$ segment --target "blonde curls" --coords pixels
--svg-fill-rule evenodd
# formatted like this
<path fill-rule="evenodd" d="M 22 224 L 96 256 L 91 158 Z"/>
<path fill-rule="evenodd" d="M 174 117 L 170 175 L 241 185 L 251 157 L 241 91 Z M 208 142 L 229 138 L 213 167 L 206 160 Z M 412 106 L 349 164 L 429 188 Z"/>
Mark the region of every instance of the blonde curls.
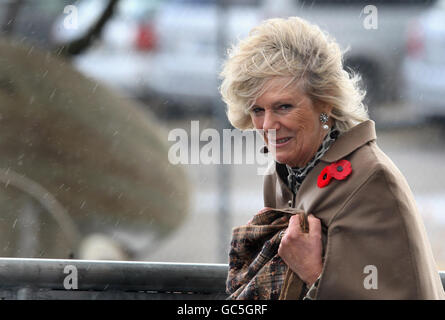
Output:
<path fill-rule="evenodd" d="M 325 104 L 332 107 L 331 115 L 336 121 L 337 128 L 343 132 L 348 130 L 357 124 L 368 119 L 368 113 L 363 101 L 365 94 L 359 87 L 360 76 L 354 74 L 350 74 L 343 69 L 343 55 L 337 43 L 317 26 L 309 23 L 301 18 L 293 17 L 286 19 L 268 19 L 251 31 L 248 38 L 239 42 L 237 46 L 231 48 L 221 74 L 223 79 L 220 90 L 223 99 L 227 106 L 227 116 L 233 126 L 242 130 L 254 128 L 247 110 L 264 91 L 266 82 L 275 77 L 288 77 L 292 80 L 288 83 L 300 86 L 312 100 L 314 104 Z"/>

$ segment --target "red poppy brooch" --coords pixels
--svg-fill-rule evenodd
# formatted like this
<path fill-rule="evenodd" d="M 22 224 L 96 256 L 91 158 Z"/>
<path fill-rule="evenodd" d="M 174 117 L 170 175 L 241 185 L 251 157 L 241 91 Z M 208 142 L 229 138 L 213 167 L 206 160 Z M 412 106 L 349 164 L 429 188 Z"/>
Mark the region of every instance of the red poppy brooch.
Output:
<path fill-rule="evenodd" d="M 318 177 L 317 184 L 319 188 L 323 188 L 329 184 L 332 178 L 339 180 L 343 180 L 347 178 L 351 174 L 352 170 L 350 161 L 345 160 L 341 160 L 331 164 L 323 169 Z"/>

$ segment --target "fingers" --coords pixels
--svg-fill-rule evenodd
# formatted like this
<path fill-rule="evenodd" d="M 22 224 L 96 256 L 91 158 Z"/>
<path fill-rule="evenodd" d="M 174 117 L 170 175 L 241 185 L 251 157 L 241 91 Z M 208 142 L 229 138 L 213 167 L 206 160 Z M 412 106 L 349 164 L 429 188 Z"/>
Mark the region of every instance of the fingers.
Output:
<path fill-rule="evenodd" d="M 278 254 L 288 267 L 300 277 L 306 283 L 314 283 L 314 274 L 320 275 L 323 266 L 322 255 L 323 246 L 321 238 L 321 221 L 313 215 L 311 214 L 307 216 L 309 227 L 309 233 L 303 233 L 301 229 L 300 220 L 301 215 L 292 216 L 289 220 L 288 230 L 286 230 L 278 248 Z"/>
<path fill-rule="evenodd" d="M 313 214 L 309 214 L 308 217 L 309 229 L 309 233 L 315 236 L 317 236 L 321 237 L 321 223 L 320 219 L 316 218 Z"/>
<path fill-rule="evenodd" d="M 301 223 L 302 219 L 304 219 L 302 215 L 295 215 L 290 218 L 289 223 L 288 230 L 286 234 L 297 236 L 301 234 L 303 234 L 303 230 L 301 228 Z M 320 219 L 316 218 L 313 214 L 309 214 L 308 216 L 309 232 L 310 235 L 319 236 L 321 237 L 321 223 Z"/>
<path fill-rule="evenodd" d="M 302 231 L 300 225 L 300 220 L 299 215 L 294 215 L 290 217 L 288 228 L 286 232 L 286 236 L 287 235 L 297 236 L 302 233 Z"/>

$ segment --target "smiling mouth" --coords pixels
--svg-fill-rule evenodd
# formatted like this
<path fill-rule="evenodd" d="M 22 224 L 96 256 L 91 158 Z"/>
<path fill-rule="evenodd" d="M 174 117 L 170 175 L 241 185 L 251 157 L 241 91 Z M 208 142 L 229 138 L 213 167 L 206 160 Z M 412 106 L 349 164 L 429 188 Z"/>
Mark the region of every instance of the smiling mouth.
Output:
<path fill-rule="evenodd" d="M 289 137 L 286 137 L 284 138 L 283 138 L 275 140 L 270 141 L 271 144 L 275 146 L 281 146 L 285 144 L 290 140 L 293 138 Z"/>

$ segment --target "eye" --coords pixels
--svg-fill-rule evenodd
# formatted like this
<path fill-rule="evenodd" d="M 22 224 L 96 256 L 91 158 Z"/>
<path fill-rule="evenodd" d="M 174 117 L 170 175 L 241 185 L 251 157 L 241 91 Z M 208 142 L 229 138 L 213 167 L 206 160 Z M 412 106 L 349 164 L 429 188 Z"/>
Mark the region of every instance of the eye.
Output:
<path fill-rule="evenodd" d="M 282 106 L 281 104 L 278 108 L 280 109 L 278 110 L 287 110 L 292 108 L 292 105 L 288 104 L 284 104 Z"/>
<path fill-rule="evenodd" d="M 249 111 L 255 115 L 257 115 L 263 111 L 264 111 L 263 108 L 258 107 L 254 107 Z"/>

